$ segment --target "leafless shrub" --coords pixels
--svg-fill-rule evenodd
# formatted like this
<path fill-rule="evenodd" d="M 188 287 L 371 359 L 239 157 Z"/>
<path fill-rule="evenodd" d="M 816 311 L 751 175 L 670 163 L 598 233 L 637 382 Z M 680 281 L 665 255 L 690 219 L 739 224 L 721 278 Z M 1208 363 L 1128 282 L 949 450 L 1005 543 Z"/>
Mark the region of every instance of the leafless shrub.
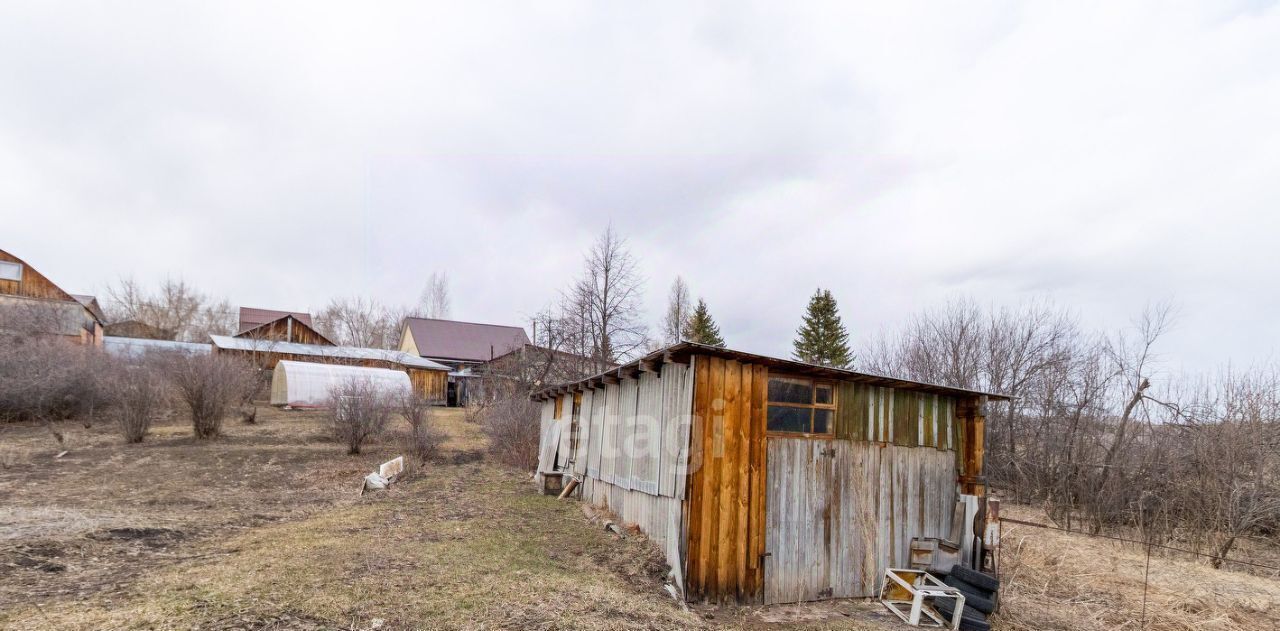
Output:
<path fill-rule="evenodd" d="M 396 397 L 395 401 L 397 410 L 409 425 L 415 430 L 428 423 L 431 407 L 429 400 L 411 390 Z"/>
<path fill-rule="evenodd" d="M 106 385 L 101 375 L 108 358 L 96 349 L 75 343 L 73 336 L 65 335 L 66 313 L 62 309 L 44 308 L 40 305 L 6 304 L 0 311 L 0 420 L 32 420 L 44 423 L 60 446 L 63 442 L 63 435 L 58 426 L 59 421 L 75 417 L 90 426 L 96 410 L 102 407 Z"/>
<path fill-rule="evenodd" d="M 508 387 L 501 392 L 485 410 L 481 421 L 483 430 L 489 441 L 488 451 L 498 462 L 521 469 L 531 469 L 537 466 L 540 434 L 540 405 L 529 398 L 528 392 L 520 388 Z"/>
<path fill-rule="evenodd" d="M 194 434 L 199 439 L 215 438 L 221 434 L 222 422 L 232 408 L 245 400 L 247 391 L 255 387 L 256 375 L 251 365 L 241 360 L 218 355 L 199 355 L 180 353 L 170 353 L 163 359 L 163 369 L 177 396 L 190 413 Z"/>
<path fill-rule="evenodd" d="M 404 437 L 402 446 L 412 465 L 420 465 L 438 457 L 440 449 L 446 438 L 432 423 L 432 406 L 428 399 L 411 390 L 395 398 L 397 410 L 410 426 L 410 430 Z"/>
<path fill-rule="evenodd" d="M 342 381 L 331 388 L 328 406 L 334 437 L 348 446 L 348 454 L 359 454 L 362 446 L 369 438 L 379 435 L 385 430 L 396 407 L 396 395 L 388 392 L 371 379 L 354 377 Z"/>
<path fill-rule="evenodd" d="M 404 437 L 402 448 L 411 465 L 418 466 L 438 459 L 441 453 L 441 449 L 447 438 L 445 434 L 427 422 L 417 427 L 412 427 Z"/>
<path fill-rule="evenodd" d="M 112 394 L 111 401 L 120 431 L 127 443 L 139 443 L 143 441 L 149 430 L 154 419 L 165 407 L 165 394 L 163 380 L 154 367 L 146 363 L 120 364 L 112 372 Z"/>

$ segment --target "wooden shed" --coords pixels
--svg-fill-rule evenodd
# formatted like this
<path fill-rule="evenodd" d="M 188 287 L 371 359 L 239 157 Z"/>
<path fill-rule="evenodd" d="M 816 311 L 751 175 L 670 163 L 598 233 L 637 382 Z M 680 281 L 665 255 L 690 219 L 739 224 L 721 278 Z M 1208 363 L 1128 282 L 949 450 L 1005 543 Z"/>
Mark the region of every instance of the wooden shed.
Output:
<path fill-rule="evenodd" d="M 912 537 L 950 537 L 959 516 L 980 522 L 980 509 L 957 516 L 957 504 L 977 507 L 985 496 L 983 478 L 984 402 L 1004 396 L 825 367 L 685 342 L 588 379 L 540 391 L 534 398 L 543 402 L 539 478 L 555 472 L 580 478 L 581 497 L 639 526 L 665 553 L 675 579 L 689 600 L 777 603 L 874 596 L 885 567 L 908 567 Z"/>

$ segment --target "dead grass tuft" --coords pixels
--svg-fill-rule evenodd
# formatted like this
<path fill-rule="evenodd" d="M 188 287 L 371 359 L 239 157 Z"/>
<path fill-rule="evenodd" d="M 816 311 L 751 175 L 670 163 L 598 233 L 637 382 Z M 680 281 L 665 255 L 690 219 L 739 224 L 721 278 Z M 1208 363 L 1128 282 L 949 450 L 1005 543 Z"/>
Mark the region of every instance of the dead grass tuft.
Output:
<path fill-rule="evenodd" d="M 1003 540 L 1001 608 L 994 627 L 1002 631 L 1021 631 L 1138 629 L 1142 620 L 1145 548 L 1071 533 L 1007 524 Z M 1168 556 L 1157 550 L 1152 554 L 1146 609 L 1146 629 L 1176 631 L 1196 629 L 1230 631 L 1280 627 L 1280 584 L 1273 579 L 1214 569 L 1201 562 Z M 1044 518 L 1025 507 L 1005 507 L 1009 516 L 1038 520 Z"/>

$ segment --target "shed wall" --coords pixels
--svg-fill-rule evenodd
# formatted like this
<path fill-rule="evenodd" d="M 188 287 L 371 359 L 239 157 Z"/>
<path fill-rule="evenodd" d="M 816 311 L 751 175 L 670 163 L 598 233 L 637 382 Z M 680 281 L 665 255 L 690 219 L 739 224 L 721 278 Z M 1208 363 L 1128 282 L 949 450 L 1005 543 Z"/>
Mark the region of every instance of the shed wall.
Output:
<path fill-rule="evenodd" d="M 912 537 L 947 537 L 955 501 L 955 460 L 951 452 L 856 441 L 769 437 L 768 442 L 768 510 L 765 602 L 770 603 L 802 602 L 825 598 L 872 597 L 885 567 L 907 567 Z"/>
<path fill-rule="evenodd" d="M 677 584 L 684 589 L 684 504 L 687 470 L 687 444 L 691 419 L 694 369 L 690 364 L 665 363 L 655 372 L 646 372 L 584 390 L 579 410 L 577 442 L 569 439 L 573 428 L 572 393 L 564 393 L 543 402 L 540 422 L 542 431 L 539 471 L 571 469 L 582 477 L 582 499 L 615 512 L 623 521 L 635 524 L 663 549 L 669 565 L 675 570 Z M 563 399 L 561 420 L 553 419 L 557 399 Z"/>

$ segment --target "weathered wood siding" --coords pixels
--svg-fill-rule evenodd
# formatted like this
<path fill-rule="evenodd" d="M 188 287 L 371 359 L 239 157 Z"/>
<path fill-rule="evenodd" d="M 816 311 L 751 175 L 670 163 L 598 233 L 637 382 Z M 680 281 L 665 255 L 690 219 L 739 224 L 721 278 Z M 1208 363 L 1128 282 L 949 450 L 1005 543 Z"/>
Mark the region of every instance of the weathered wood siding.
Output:
<path fill-rule="evenodd" d="M 905 566 L 909 559 L 909 544 L 912 537 L 947 536 L 955 500 L 955 458 L 947 451 L 863 442 L 769 437 L 768 442 L 768 509 L 765 574 L 767 603 L 797 602 L 831 598 L 874 596 L 878 580 L 887 566 Z"/>
<path fill-rule="evenodd" d="M 955 429 L 956 399 L 949 396 L 908 391 L 859 383 L 843 382 L 839 387 L 837 420 L 834 429 L 835 437 L 849 440 L 888 443 L 907 447 L 925 446 L 943 450 L 952 449 L 955 442 Z"/>
<path fill-rule="evenodd" d="M 239 334 L 234 337 L 247 337 L 257 339 L 291 342 L 297 343 L 328 346 L 335 346 L 332 342 L 310 327 L 294 318 L 288 317 L 283 317 Z"/>
<path fill-rule="evenodd" d="M 22 281 L 0 280 L 0 294 L 42 299 L 75 302 L 73 297 L 20 259 L 0 249 L 0 261 L 18 264 L 23 266 Z"/>
<path fill-rule="evenodd" d="M 428 370 L 412 368 L 406 368 L 415 392 L 430 401 L 443 404 L 447 397 L 447 389 L 448 373 L 440 370 Z"/>
<path fill-rule="evenodd" d="M 765 424 L 766 368 L 723 358 L 698 356 L 695 363 L 694 424 L 691 436 L 687 520 L 689 553 L 686 568 L 687 596 L 693 599 L 737 600 L 744 603 L 760 601 L 764 583 L 762 559 L 765 545 Z"/>

